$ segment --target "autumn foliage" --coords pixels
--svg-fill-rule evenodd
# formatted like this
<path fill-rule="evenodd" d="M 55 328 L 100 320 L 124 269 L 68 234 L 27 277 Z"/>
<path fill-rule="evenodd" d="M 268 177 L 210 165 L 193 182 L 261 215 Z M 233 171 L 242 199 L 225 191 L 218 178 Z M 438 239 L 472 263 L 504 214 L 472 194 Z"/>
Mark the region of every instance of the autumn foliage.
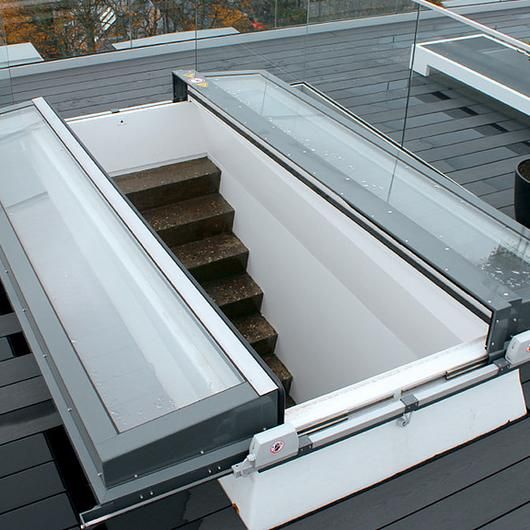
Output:
<path fill-rule="evenodd" d="M 0 15 L 3 20 L 8 44 L 32 42 L 44 59 L 51 59 L 88 54 L 112 49 L 112 43 L 167 33 L 199 29 L 222 27 L 233 27 L 242 33 L 254 29 L 251 21 L 254 14 L 252 0 L 203 0 L 199 1 L 179 0 L 58 0 L 45 3 L 32 3 L 21 0 L 13 0 L 8 3 L 0 3 Z"/>

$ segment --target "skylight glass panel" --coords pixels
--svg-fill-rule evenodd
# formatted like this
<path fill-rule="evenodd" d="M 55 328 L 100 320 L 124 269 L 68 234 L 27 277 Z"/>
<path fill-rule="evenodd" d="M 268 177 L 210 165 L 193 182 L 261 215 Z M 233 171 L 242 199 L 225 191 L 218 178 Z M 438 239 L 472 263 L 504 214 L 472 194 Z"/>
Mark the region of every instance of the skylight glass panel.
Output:
<path fill-rule="evenodd" d="M 71 343 L 117 430 L 123 432 L 240 384 L 242 379 L 213 340 L 120 219 L 100 195 L 97 189 L 34 107 L 28 107 L 2 115 L 0 131 L 0 161 L 10 181 L 0 186 L 0 201 Z"/>

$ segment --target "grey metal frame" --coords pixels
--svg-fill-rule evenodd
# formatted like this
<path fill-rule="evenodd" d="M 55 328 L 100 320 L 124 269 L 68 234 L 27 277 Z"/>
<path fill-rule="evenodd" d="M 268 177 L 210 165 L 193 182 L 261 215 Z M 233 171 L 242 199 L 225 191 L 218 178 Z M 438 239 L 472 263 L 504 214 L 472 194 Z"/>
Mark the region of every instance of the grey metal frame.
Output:
<path fill-rule="evenodd" d="M 276 130 L 268 142 L 253 132 L 259 130 L 263 119 L 249 110 L 243 123 L 223 110 L 223 103 L 235 103 L 234 98 L 212 84 L 205 88 L 189 82 L 188 71 L 174 71 L 173 76 L 175 101 L 181 101 L 190 95 L 193 99 L 213 112 L 277 161 L 289 171 L 359 223 L 461 302 L 490 324 L 487 342 L 487 349 L 492 361 L 503 356 L 506 342 L 515 334 L 530 328 L 530 285 L 515 292 L 496 282 L 485 274 L 479 274 L 476 268 L 454 251 L 446 251 L 434 237 L 398 212 L 394 212 L 392 227 L 384 222 L 387 207 L 383 201 L 359 186 L 356 190 L 356 203 L 349 202 L 336 191 L 321 183 L 315 184 L 315 179 L 308 178 L 308 174 L 317 174 L 331 170 L 325 163 L 317 163 L 307 155 L 307 163 L 299 160 L 295 163 L 274 147 L 275 140 L 289 140 L 283 132 Z M 530 241 L 530 231 L 463 189 L 448 177 L 366 126 L 362 121 L 334 109 L 284 82 L 266 71 L 258 70 L 245 70 L 241 71 L 194 73 L 198 77 L 205 78 L 223 76 L 260 75 L 322 113 L 424 175 L 435 183 L 523 238 Z M 408 241 L 411 233 L 415 235 L 414 247 Z"/>
<path fill-rule="evenodd" d="M 92 519 L 183 487 L 226 473 L 248 448 L 249 441 L 257 431 L 274 426 L 280 421 L 278 401 L 280 392 L 278 387 L 234 335 L 240 348 L 244 349 L 243 363 L 226 355 L 244 377 L 244 382 L 236 386 L 126 431 L 118 432 L 76 353 L 13 228 L 4 209 L 0 207 L 0 232 L 2 236 L 0 254 L 1 269 L 0 276 L 81 462 L 100 506 L 85 517 Z M 82 160 L 82 149 L 69 134 L 68 130 L 45 104 L 41 101 L 1 109 L 0 114 L 34 105 L 86 174 L 121 218 L 126 211 L 130 216 L 126 225 L 175 288 L 182 294 L 182 290 L 175 285 L 175 275 L 163 267 L 168 263 L 178 270 L 178 264 L 169 257 L 149 231 L 141 233 L 133 229 L 138 217 L 110 183 L 117 195 L 110 199 L 94 181 L 94 173 L 99 172 L 98 178 L 108 180 L 97 166 L 90 167 Z M 216 325 L 216 330 L 233 336 L 232 332 L 221 319 Z M 76 145 L 81 152 L 72 152 L 72 145 Z M 198 291 L 195 296 L 204 298 Z M 227 421 L 231 428 L 226 430 Z"/>

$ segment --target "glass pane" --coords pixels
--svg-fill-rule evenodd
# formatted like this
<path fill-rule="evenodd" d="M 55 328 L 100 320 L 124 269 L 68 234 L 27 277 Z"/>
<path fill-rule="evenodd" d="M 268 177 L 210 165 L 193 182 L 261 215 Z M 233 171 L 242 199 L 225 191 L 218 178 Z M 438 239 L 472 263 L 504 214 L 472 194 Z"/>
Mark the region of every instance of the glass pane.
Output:
<path fill-rule="evenodd" d="M 355 0 L 347 2 L 343 0 L 314 0 L 310 2 L 309 19 L 311 24 L 332 21 L 348 19 L 354 19 L 400 13 L 410 12 L 415 9 L 415 4 L 409 0 L 381 0 L 369 2 L 361 0 Z"/>
<path fill-rule="evenodd" d="M 208 78 L 211 87 L 203 90 L 223 99 L 222 108 L 266 141 L 352 204 L 368 214 L 359 186 L 386 204 L 381 221 L 392 232 L 401 227 L 396 214 L 413 222 L 419 229 L 409 232 L 407 242 L 414 248 L 419 248 L 425 230 L 438 241 L 434 254 L 441 249 L 456 253 L 499 284 L 515 290 L 525 287 L 530 279 L 530 249 L 528 240 L 478 209 L 458 195 L 451 192 L 383 148 L 343 125 L 274 82 L 256 74 L 247 76 L 235 75 Z"/>
<path fill-rule="evenodd" d="M 500 32 L 519 41 L 527 46 L 530 44 L 530 6 L 519 3 L 513 0 L 449 0 L 443 5 L 458 13 L 457 8 L 465 4 L 467 8 L 465 13 L 465 17 L 486 27 Z M 492 13 L 482 9 L 485 5 L 497 3 L 503 3 L 504 10 Z"/>
<path fill-rule="evenodd" d="M 19 64 L 24 64 L 104 52 L 113 50 L 113 43 L 128 40 L 131 24 L 129 18 L 129 10 L 127 2 L 95 2 L 88 0 L 38 1 L 22 0 L 18 2 L 11 2 L 4 8 L 5 28 L 9 45 L 22 45 Z M 147 7 L 141 11 L 141 21 L 136 23 L 145 25 L 149 23 L 153 14 Z"/>
<path fill-rule="evenodd" d="M 272 72 L 288 82 L 303 79 L 307 62 L 306 51 L 308 44 L 305 25 L 307 21 L 307 0 L 268 0 L 264 2 L 241 0 L 198 0 L 197 5 L 197 61 L 195 69 L 199 71 L 213 71 L 263 69 Z M 254 39 L 249 33 L 265 32 L 289 26 L 299 26 L 286 47 L 281 34 L 272 31 L 262 38 Z M 235 31 L 235 34 L 212 39 L 207 37 L 219 31 Z"/>
<path fill-rule="evenodd" d="M 10 176 L 10 184 L 0 187 L 0 200 L 64 328 L 101 399 L 119 431 L 126 430 L 234 386 L 241 382 L 240 377 L 170 285 L 108 205 L 35 108 L 30 107 L 3 115 L 0 131 L 0 157 L 4 174 Z"/>
<path fill-rule="evenodd" d="M 448 9 L 457 3 L 444 2 L 444 7 L 433 17 L 432 7 L 422 10 L 417 28 L 416 45 L 409 53 L 413 70 L 413 80 L 408 106 L 404 146 L 422 158 L 482 200 L 509 217 L 520 219 L 515 212 L 515 171 L 521 160 L 530 154 L 530 132 L 528 116 L 530 105 L 530 62 L 526 54 L 510 45 L 504 44 L 486 33 L 493 27 L 498 31 L 518 27 L 530 14 L 527 8 L 519 10 L 506 1 L 504 9 L 480 13 L 480 5 L 463 13 Z M 488 25 L 483 31 L 477 22 Z"/>

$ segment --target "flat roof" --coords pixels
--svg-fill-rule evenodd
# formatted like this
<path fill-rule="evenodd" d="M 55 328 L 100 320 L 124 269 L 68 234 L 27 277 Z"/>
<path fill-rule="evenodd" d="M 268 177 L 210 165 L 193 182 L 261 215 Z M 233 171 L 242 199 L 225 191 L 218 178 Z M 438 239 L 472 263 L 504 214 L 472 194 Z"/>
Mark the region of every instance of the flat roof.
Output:
<path fill-rule="evenodd" d="M 530 515 L 530 495 L 527 486 L 530 469 L 530 417 L 485 436 L 476 441 L 289 525 L 292 529 L 340 529 L 389 527 L 410 529 L 488 526 L 491 530 L 527 526 Z M 199 51 L 199 67 L 203 70 L 266 68 L 288 82 L 306 80 L 395 139 L 399 139 L 404 113 L 409 56 L 414 22 L 401 22 Z M 517 160 L 530 151 L 530 125 L 517 114 L 443 77 L 415 79 L 411 91 L 406 147 L 509 216 L 513 214 L 513 169 Z M 10 492 L 11 503 L 0 506 L 0 527 L 16 527 L 29 521 L 36 529 L 40 523 L 62 530 L 77 526 L 72 492 L 52 479 L 58 472 L 65 481 L 64 467 L 54 450 L 61 423 L 28 351 L 17 347 L 16 339 L 0 339 L 1 410 L 0 453 L 20 456 L 0 459 L 0 487 Z M 170 71 L 195 65 L 192 51 L 161 56 L 13 78 L 13 94 L 17 102 L 44 95 L 64 117 L 171 99 Z M 171 528 L 244 528 L 226 495 L 215 481 L 147 506 L 108 525 L 112 529 L 147 526 L 153 530 Z M 476 17 L 480 21 L 495 23 L 497 28 L 522 37 L 530 37 L 530 11 L 521 9 L 487 13 Z M 421 22 L 421 40 L 440 38 L 440 31 L 456 36 L 463 33 L 454 21 L 438 19 Z M 7 307 L 0 337 L 13 337 L 13 313 Z M 530 368 L 522 368 L 523 390 L 530 405 Z M 11 94 L 5 79 L 0 81 L 0 104 L 11 102 Z M 27 450 L 27 443 L 43 444 L 40 452 Z M 29 489 L 26 485 L 40 481 L 41 488 Z"/>

